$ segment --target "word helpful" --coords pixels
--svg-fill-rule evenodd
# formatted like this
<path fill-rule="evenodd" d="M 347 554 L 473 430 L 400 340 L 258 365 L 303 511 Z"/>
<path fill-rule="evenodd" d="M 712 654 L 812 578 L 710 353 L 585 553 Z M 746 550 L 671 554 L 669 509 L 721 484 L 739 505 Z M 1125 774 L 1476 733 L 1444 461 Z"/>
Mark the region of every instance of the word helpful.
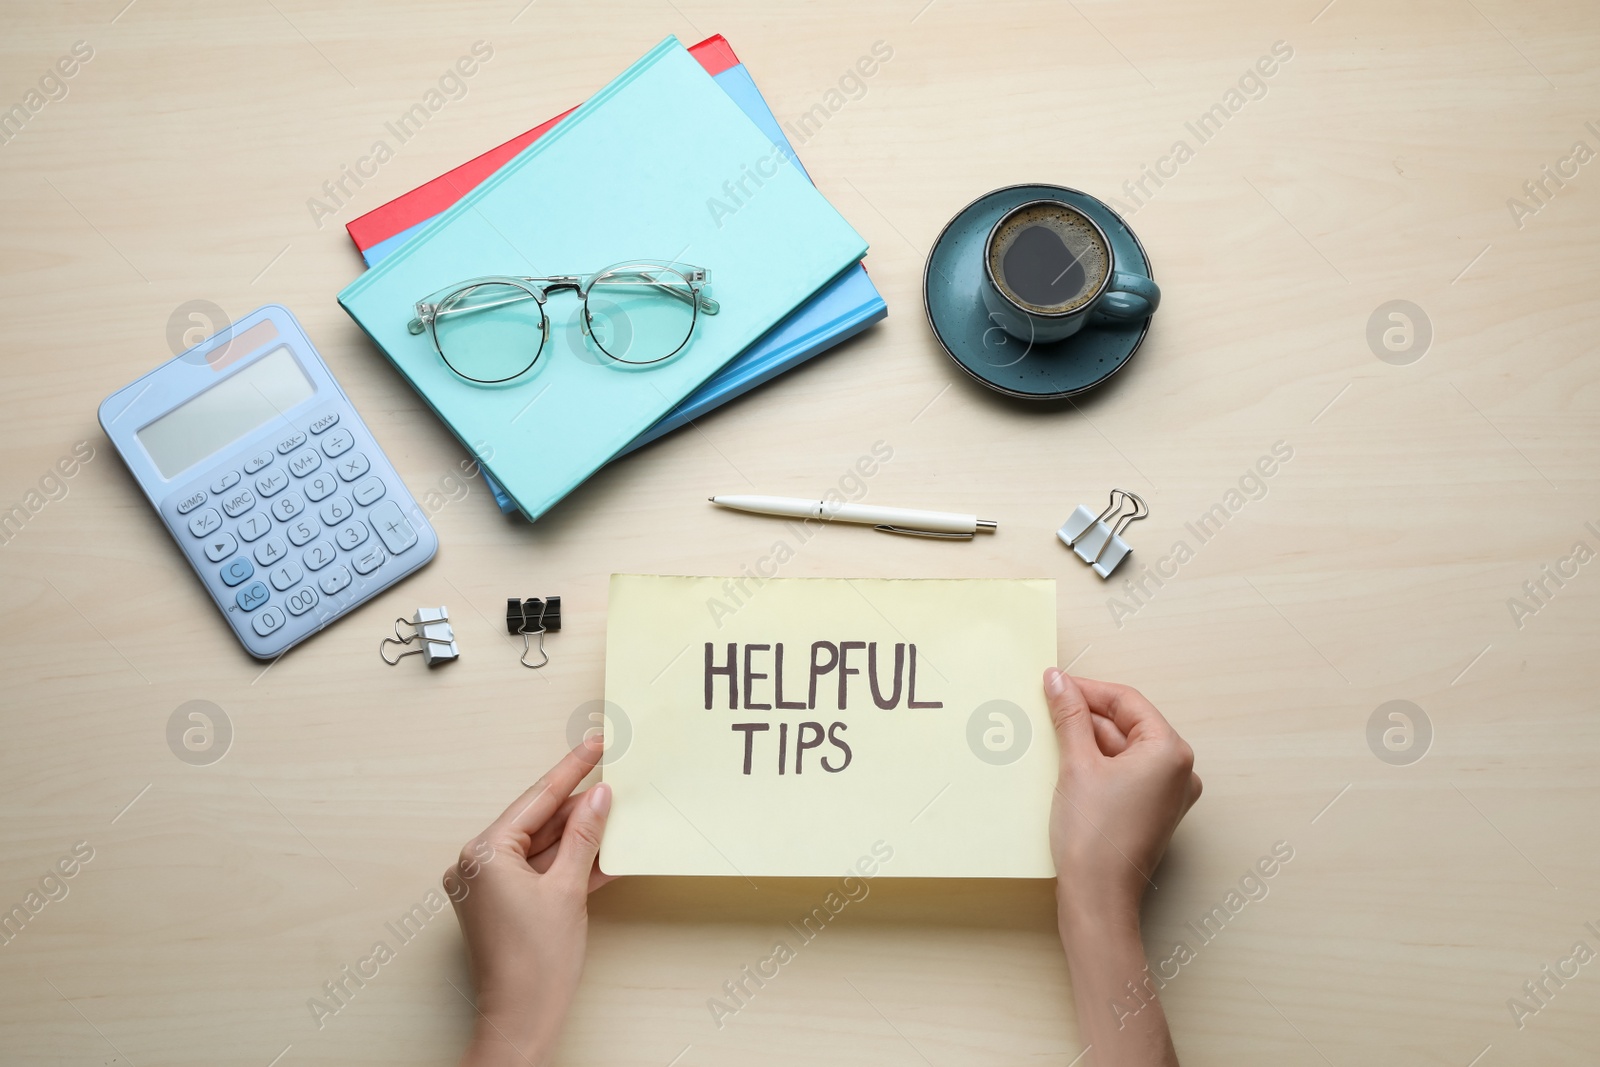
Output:
<path fill-rule="evenodd" d="M 1566 554 L 1542 566 L 1536 578 L 1524 581 L 1522 588 L 1524 597 L 1508 597 L 1507 607 L 1515 628 L 1519 630 L 1525 626 L 1527 620 L 1537 614 L 1554 599 L 1567 584 L 1579 575 L 1581 567 L 1595 558 L 1595 552 L 1584 539 L 1574 543 Z M 1600 540 L 1600 530 L 1591 522 L 1586 522 L 1583 528 Z"/>
<path fill-rule="evenodd" d="M 8 945 L 20 935 L 23 929 L 51 903 L 65 899 L 71 890 L 68 881 L 80 873 L 82 866 L 94 859 L 95 851 L 86 840 L 72 845 L 70 852 L 57 860 L 40 879 L 37 888 L 30 889 L 19 903 L 0 916 L 0 944 Z"/>
<path fill-rule="evenodd" d="M 1524 982 L 1522 988 L 1525 999 L 1514 997 L 1507 998 L 1506 1005 L 1519 1030 L 1525 1028 L 1527 1019 L 1538 1014 L 1551 1003 L 1568 982 L 1579 977 L 1582 969 L 1596 958 L 1596 953 L 1584 940 L 1574 942 L 1568 953 L 1551 964 L 1543 965 L 1535 978 Z M 1600 929 L 1592 922 L 1586 922 L 1584 927 L 1593 935 L 1600 938 Z"/>
<path fill-rule="evenodd" d="M 943 708 L 942 701 L 917 699 L 917 645 L 903 642 L 893 645 L 893 668 L 887 667 L 891 654 L 885 649 L 880 670 L 879 642 L 854 640 L 811 642 L 805 665 L 790 669 L 790 695 L 797 698 L 804 685 L 805 700 L 785 697 L 785 643 L 727 643 L 720 655 L 712 641 L 704 645 L 704 710 L 717 706 L 719 688 L 726 690 L 728 711 L 816 710 L 820 686 L 825 697 L 836 691 L 835 709 L 847 712 L 852 691 L 851 678 L 866 677 L 853 686 L 859 709 L 868 693 L 876 709 L 888 711 L 904 706 L 909 709 Z M 793 751 L 793 774 L 803 774 L 804 753 L 827 742 L 839 751 L 818 760 L 823 770 L 834 774 L 847 768 L 854 754 L 843 736 L 849 724 L 837 720 L 825 728 L 818 720 L 797 723 Z M 773 724 L 764 720 L 731 723 L 731 732 L 743 734 L 743 775 L 752 774 L 757 734 L 771 732 Z M 780 776 L 789 773 L 790 723 L 777 722 L 776 771 Z M 821 686 L 823 678 L 834 674 L 838 685 Z M 851 654 L 856 652 L 858 665 L 851 667 Z"/>
<path fill-rule="evenodd" d="M 837 887 L 829 890 L 821 902 L 797 922 L 790 921 L 787 925 L 797 940 L 793 947 L 786 938 L 776 939 L 770 953 L 752 965 L 746 963 L 735 977 L 724 982 L 722 988 L 723 998 L 709 997 L 706 1004 L 712 1021 L 719 1030 L 724 1028 L 726 1019 L 737 1014 L 749 1005 L 760 990 L 780 975 L 782 968 L 798 957 L 799 950 L 814 940 L 853 903 L 863 902 L 870 893 L 869 881 L 879 872 L 880 864 L 889 862 L 894 856 L 894 848 L 881 839 L 872 844 L 870 854 L 863 854 L 848 871 Z"/>

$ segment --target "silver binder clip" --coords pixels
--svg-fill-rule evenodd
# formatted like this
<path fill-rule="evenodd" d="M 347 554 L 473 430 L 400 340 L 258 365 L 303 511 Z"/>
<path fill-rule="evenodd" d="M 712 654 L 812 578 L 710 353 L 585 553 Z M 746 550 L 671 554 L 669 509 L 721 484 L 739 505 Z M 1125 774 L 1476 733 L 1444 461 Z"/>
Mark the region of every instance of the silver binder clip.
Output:
<path fill-rule="evenodd" d="M 1103 579 L 1107 579 L 1132 549 L 1120 536 L 1129 524 L 1147 516 L 1150 511 L 1143 500 L 1135 494 L 1119 489 L 1112 489 L 1108 507 L 1097 516 L 1087 506 L 1079 505 L 1057 532 L 1058 538 Z"/>
<path fill-rule="evenodd" d="M 445 606 L 434 608 L 419 608 L 412 619 L 396 618 L 395 623 L 395 638 L 384 638 L 380 643 L 380 655 L 390 666 L 397 665 L 401 658 L 414 654 L 421 654 L 429 667 L 456 659 L 460 656 Z M 386 651 L 390 645 L 408 649 L 391 659 Z M 401 626 L 413 627 L 411 635 L 402 635 Z M 414 642 L 418 642 L 418 647 L 408 648 Z"/>

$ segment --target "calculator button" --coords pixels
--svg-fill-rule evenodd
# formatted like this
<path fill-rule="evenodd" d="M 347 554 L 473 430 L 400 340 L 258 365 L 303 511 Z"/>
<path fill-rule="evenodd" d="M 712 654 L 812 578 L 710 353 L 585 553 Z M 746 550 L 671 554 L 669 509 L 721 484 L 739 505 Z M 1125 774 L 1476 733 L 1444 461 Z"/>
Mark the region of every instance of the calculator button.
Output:
<path fill-rule="evenodd" d="M 308 547 L 302 555 L 302 561 L 307 569 L 314 572 L 320 570 L 334 561 L 336 555 L 333 545 L 325 540 L 320 540 Z"/>
<path fill-rule="evenodd" d="M 287 553 L 287 547 L 281 538 L 274 536 L 262 542 L 255 550 L 254 554 L 257 561 L 262 567 L 268 567 L 284 557 Z"/>
<path fill-rule="evenodd" d="M 221 568 L 220 573 L 221 580 L 229 587 L 237 586 L 254 575 L 254 568 L 247 558 L 240 555 Z"/>
<path fill-rule="evenodd" d="M 321 446 L 324 453 L 330 458 L 336 458 L 353 447 L 355 442 L 353 434 L 346 428 L 339 428 L 322 439 Z"/>
<path fill-rule="evenodd" d="M 311 423 L 308 428 L 311 434 L 320 435 L 338 422 L 340 415 L 336 412 L 331 412 L 319 417 Z"/>
<path fill-rule="evenodd" d="M 297 616 L 301 615 L 315 607 L 319 599 L 316 591 L 309 586 L 305 586 L 290 594 L 286 600 L 286 606 L 291 614 Z"/>
<path fill-rule="evenodd" d="M 366 575 L 377 569 L 386 559 L 382 547 L 374 545 L 352 559 L 352 565 L 359 574 Z"/>
<path fill-rule="evenodd" d="M 232 534 L 223 531 L 216 534 L 207 540 L 204 551 L 208 559 L 212 562 L 219 562 L 235 552 L 237 548 L 237 542 Z"/>
<path fill-rule="evenodd" d="M 284 613 L 278 607 L 270 607 L 252 620 L 253 629 L 261 636 L 265 637 L 282 627 L 286 619 Z"/>
<path fill-rule="evenodd" d="M 276 590 L 283 591 L 299 583 L 305 574 L 297 562 L 287 561 L 270 571 L 269 579 Z"/>
<path fill-rule="evenodd" d="M 281 468 L 272 468 L 261 475 L 255 482 L 256 489 L 262 497 L 271 497 L 288 485 L 288 477 Z"/>
<path fill-rule="evenodd" d="M 328 526 L 335 526 L 342 522 L 353 514 L 354 509 L 348 497 L 341 496 L 333 498 L 323 505 L 320 512 L 323 523 Z"/>
<path fill-rule="evenodd" d="M 177 513 L 182 515 L 190 512 L 207 500 L 207 495 L 202 489 L 197 491 L 179 502 L 176 506 Z"/>
<path fill-rule="evenodd" d="M 270 592 L 265 584 L 256 580 L 236 593 L 236 601 L 239 607 L 246 612 L 252 611 L 266 603 L 270 596 Z"/>
<path fill-rule="evenodd" d="M 287 528 L 287 535 L 291 544 L 298 547 L 310 542 L 316 535 L 316 527 L 314 521 L 301 520 L 294 523 Z"/>
<path fill-rule="evenodd" d="M 297 478 L 302 478 L 312 473 L 321 466 L 321 457 L 315 449 L 307 447 L 293 454 L 287 461 L 291 473 Z"/>
<path fill-rule="evenodd" d="M 341 480 L 348 482 L 355 480 L 368 472 L 370 465 L 364 454 L 357 452 L 349 455 L 340 460 L 335 465 Z"/>
<path fill-rule="evenodd" d="M 331 470 L 316 474 L 303 484 L 303 488 L 306 496 L 313 502 L 320 501 L 334 492 L 338 487 L 338 482 Z"/>
<path fill-rule="evenodd" d="M 353 493 L 356 503 L 363 506 L 370 505 L 384 496 L 386 492 L 386 487 L 382 479 L 377 476 L 367 478 L 353 488 Z"/>
<path fill-rule="evenodd" d="M 352 550 L 366 541 L 369 536 L 368 528 L 361 520 L 357 519 L 350 522 L 339 528 L 335 533 L 335 540 L 339 547 L 347 551 Z"/>
<path fill-rule="evenodd" d="M 318 584 L 324 594 L 330 596 L 334 595 L 350 585 L 352 580 L 349 572 L 343 565 L 329 571 L 319 579 Z"/>
<path fill-rule="evenodd" d="M 271 525 L 270 519 L 259 513 L 248 516 L 237 525 L 236 529 L 240 538 L 247 543 L 253 542 L 269 532 Z"/>
<path fill-rule="evenodd" d="M 296 492 L 288 492 L 273 502 L 271 509 L 272 513 L 279 521 L 286 522 L 303 511 L 305 506 L 304 500 Z"/>
<path fill-rule="evenodd" d="M 397 555 L 418 542 L 417 534 L 394 501 L 384 501 L 372 509 L 368 518 L 389 552 Z"/>
<path fill-rule="evenodd" d="M 255 496 L 247 489 L 239 489 L 223 500 L 223 508 L 229 517 L 236 517 L 252 509 L 255 504 Z"/>
<path fill-rule="evenodd" d="M 212 531 L 220 528 L 221 518 L 214 509 L 209 508 L 193 516 L 189 521 L 189 528 L 194 536 L 203 537 Z"/>
<path fill-rule="evenodd" d="M 304 433 L 296 432 L 278 443 L 276 447 L 279 454 L 286 454 L 303 445 L 306 439 Z"/>
<path fill-rule="evenodd" d="M 241 479 L 240 475 L 238 471 L 231 471 L 219 477 L 212 485 L 210 490 L 214 493 L 220 493 L 225 491 L 238 483 Z"/>
<path fill-rule="evenodd" d="M 265 467 L 272 462 L 273 454 L 270 449 L 255 455 L 242 466 L 245 474 L 253 474 Z"/>

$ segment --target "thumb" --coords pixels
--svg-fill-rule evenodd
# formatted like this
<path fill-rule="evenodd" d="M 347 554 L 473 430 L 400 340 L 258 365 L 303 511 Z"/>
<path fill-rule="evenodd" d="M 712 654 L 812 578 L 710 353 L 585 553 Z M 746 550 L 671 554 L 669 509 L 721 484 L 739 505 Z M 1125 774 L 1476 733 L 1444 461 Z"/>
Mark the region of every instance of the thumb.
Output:
<path fill-rule="evenodd" d="M 1044 688 L 1063 756 L 1082 758 L 1098 752 L 1089 705 L 1081 690 L 1069 675 L 1052 666 L 1044 672 Z"/>
<path fill-rule="evenodd" d="M 548 873 L 587 889 L 588 880 L 599 850 L 612 798 L 611 787 L 602 781 L 590 788 L 581 802 L 574 807 L 565 826 L 555 860 Z"/>

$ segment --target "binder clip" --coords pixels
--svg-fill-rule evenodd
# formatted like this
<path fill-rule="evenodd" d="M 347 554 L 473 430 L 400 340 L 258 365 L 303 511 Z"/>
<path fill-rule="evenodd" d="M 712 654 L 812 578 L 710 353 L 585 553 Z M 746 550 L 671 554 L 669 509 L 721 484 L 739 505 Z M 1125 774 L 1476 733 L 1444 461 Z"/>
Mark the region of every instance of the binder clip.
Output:
<path fill-rule="evenodd" d="M 1080 504 L 1057 532 L 1058 538 L 1103 579 L 1107 579 L 1132 549 L 1120 536 L 1130 523 L 1148 516 L 1149 509 L 1138 495 L 1119 489 L 1112 489 L 1108 507 L 1097 516 L 1085 506 Z"/>
<path fill-rule="evenodd" d="M 384 638 L 380 643 L 380 655 L 388 665 L 392 666 L 408 655 L 421 654 L 429 667 L 457 659 L 459 654 L 445 606 L 434 608 L 419 608 L 412 619 L 396 618 L 395 623 L 395 638 Z M 416 641 L 419 646 L 400 653 L 392 659 L 387 655 L 387 647 L 392 644 L 401 647 L 409 646 Z M 412 626 L 413 632 L 408 636 L 401 633 L 401 626 Z"/>
<path fill-rule="evenodd" d="M 531 669 L 541 668 L 550 661 L 543 645 L 544 635 L 547 631 L 559 631 L 561 627 L 561 604 L 559 595 L 543 598 L 529 598 L 522 600 L 507 598 L 506 620 L 508 633 L 523 636 L 524 650 L 520 658 L 522 665 Z M 542 658 L 539 663 L 529 663 L 526 658 L 532 649 L 530 637 L 537 637 L 537 649 Z"/>

